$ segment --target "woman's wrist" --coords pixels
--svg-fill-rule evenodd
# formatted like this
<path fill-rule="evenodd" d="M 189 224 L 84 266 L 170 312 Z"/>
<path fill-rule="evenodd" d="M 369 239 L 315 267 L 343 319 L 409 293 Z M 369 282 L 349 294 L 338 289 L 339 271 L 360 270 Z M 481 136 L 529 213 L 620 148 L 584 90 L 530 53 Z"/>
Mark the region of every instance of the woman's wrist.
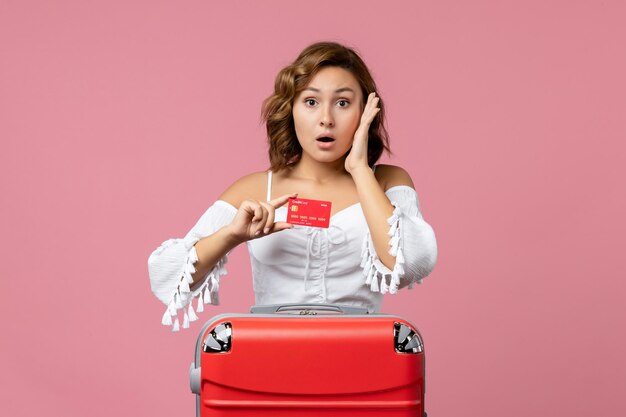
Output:
<path fill-rule="evenodd" d="M 372 170 L 368 165 L 363 165 L 365 166 L 360 166 L 352 169 L 349 171 L 355 182 L 362 178 L 374 177 L 374 174 Z"/>
<path fill-rule="evenodd" d="M 230 225 L 226 225 L 217 231 L 222 235 L 221 237 L 224 241 L 230 250 L 242 243 L 243 243 L 247 240 L 236 234 Z"/>

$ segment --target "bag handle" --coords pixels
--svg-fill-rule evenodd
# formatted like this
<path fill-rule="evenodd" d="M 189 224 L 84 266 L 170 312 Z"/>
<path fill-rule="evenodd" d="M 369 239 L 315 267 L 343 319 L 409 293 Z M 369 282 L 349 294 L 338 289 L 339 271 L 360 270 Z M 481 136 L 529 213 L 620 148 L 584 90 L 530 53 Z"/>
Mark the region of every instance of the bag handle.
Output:
<path fill-rule="evenodd" d="M 334 304 L 312 303 L 288 303 L 284 304 L 256 305 L 251 307 L 250 312 L 254 314 L 273 314 L 285 312 L 292 314 L 308 315 L 309 314 L 316 315 L 318 311 L 326 313 L 331 312 L 343 314 L 369 314 L 366 307 L 351 306 Z"/>

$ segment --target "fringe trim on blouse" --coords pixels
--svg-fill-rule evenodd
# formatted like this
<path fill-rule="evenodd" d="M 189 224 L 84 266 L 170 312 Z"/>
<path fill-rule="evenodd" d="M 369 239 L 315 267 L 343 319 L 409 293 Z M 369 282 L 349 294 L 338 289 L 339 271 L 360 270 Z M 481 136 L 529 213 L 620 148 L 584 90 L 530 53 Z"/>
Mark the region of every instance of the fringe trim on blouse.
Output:
<path fill-rule="evenodd" d="M 370 286 L 370 290 L 374 292 L 396 294 L 400 284 L 400 280 L 406 278 L 404 269 L 405 259 L 403 251 L 402 236 L 403 227 L 402 229 L 403 214 L 397 203 L 391 202 L 394 207 L 393 214 L 386 220 L 390 227 L 388 233 L 390 237 L 388 253 L 396 258 L 396 262 L 393 271 L 386 267 L 380 260 L 375 250 L 369 230 L 363 242 L 361 257 L 361 265 L 365 278 L 365 283 Z M 418 278 L 410 281 L 407 289 L 412 289 L 415 283 L 421 284 L 423 280 Z"/>
<path fill-rule="evenodd" d="M 180 331 L 179 310 L 183 311 L 183 320 L 182 329 L 189 328 L 189 323 L 198 320 L 197 312 L 204 312 L 204 304 L 208 304 L 219 305 L 219 285 L 220 277 L 227 274 L 225 265 L 228 260 L 227 255 L 220 259 L 207 275 L 200 287 L 192 292 L 190 286 L 193 282 L 192 274 L 196 272 L 194 265 L 198 260 L 196 249 L 192 246 L 188 254 L 181 276 L 179 284 L 173 293 L 167 308 L 163 315 L 162 320 L 162 325 L 172 326 L 172 332 Z M 195 312 L 192 304 L 193 298 L 197 296 L 198 299 Z M 196 295 L 192 294 L 197 291 Z"/>

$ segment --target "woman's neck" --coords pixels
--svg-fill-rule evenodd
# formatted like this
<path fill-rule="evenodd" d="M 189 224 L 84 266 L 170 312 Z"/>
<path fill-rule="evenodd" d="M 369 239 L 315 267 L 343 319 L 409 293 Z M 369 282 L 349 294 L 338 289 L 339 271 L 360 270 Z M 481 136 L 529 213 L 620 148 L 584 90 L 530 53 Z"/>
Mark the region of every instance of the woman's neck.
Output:
<path fill-rule="evenodd" d="M 345 158 L 332 162 L 323 162 L 317 161 L 303 154 L 301 158 L 290 170 L 290 176 L 295 178 L 307 180 L 322 184 L 342 178 L 346 177 L 351 175 L 345 170 Z"/>

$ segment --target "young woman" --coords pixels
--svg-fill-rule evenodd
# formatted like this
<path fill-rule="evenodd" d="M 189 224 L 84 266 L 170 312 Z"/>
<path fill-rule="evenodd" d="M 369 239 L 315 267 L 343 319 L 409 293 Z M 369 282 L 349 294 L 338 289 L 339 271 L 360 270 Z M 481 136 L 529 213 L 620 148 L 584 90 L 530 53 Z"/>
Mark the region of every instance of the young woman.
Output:
<path fill-rule="evenodd" d="M 436 261 L 437 247 L 433 229 L 423 220 L 411 178 L 403 168 L 390 165 L 374 165 L 384 150 L 389 151 L 387 133 L 384 127 L 384 107 L 369 71 L 363 61 L 352 49 L 333 42 L 319 42 L 304 49 L 294 63 L 281 70 L 276 77 L 274 94 L 263 102 L 263 115 L 268 131 L 270 170 L 246 175 L 232 184 L 204 214 L 183 239 L 168 239 L 150 255 L 148 262 L 152 291 L 167 307 L 161 322 L 176 331 L 180 329 L 179 310 L 183 310 L 183 329 L 197 318 L 195 311 L 204 311 L 204 304 L 218 304 L 219 277 L 226 274 L 225 266 L 228 252 L 245 241 L 250 255 L 256 304 L 301 303 L 328 303 L 368 307 L 368 312 L 379 312 L 384 294 L 418 283 L 431 272 Z M 329 228 L 318 228 L 286 224 L 286 202 L 296 195 L 300 198 L 330 201 L 332 206 Z M 192 301 L 198 298 L 195 310 Z"/>

